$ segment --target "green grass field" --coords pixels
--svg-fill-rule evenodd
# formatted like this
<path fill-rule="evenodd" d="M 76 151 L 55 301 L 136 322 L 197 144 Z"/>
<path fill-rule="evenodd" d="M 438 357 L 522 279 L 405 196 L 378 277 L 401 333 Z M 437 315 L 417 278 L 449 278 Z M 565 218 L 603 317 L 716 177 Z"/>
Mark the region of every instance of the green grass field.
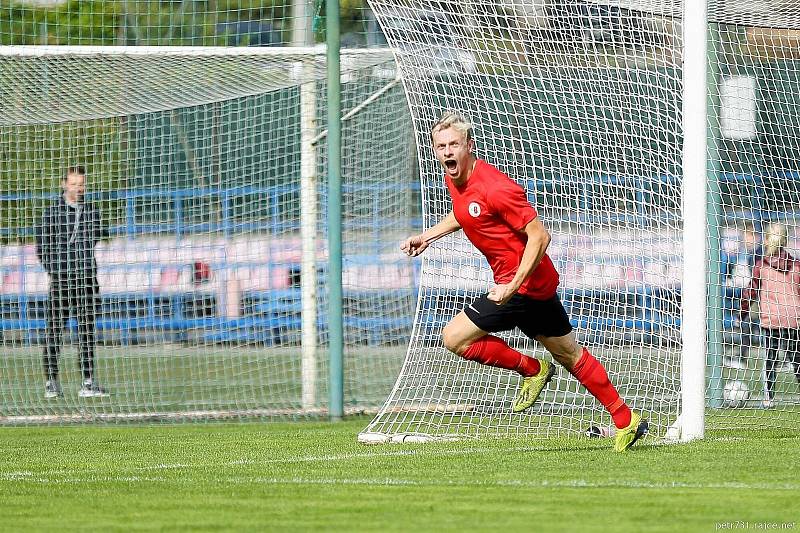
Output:
<path fill-rule="evenodd" d="M 489 531 L 716 531 L 721 524 L 776 525 L 783 528 L 800 527 L 798 464 L 800 437 L 794 432 L 711 432 L 705 440 L 682 445 L 658 445 L 646 441 L 626 454 L 613 454 L 610 441 L 575 437 L 543 440 L 494 440 L 367 447 L 354 440 L 368 419 L 356 417 L 334 425 L 325 422 L 2 428 L 3 453 L 0 457 L 0 529 L 8 531 L 35 530 L 190 530 Z"/>
<path fill-rule="evenodd" d="M 82 379 L 78 371 L 76 346 L 65 346 L 60 358 L 61 379 L 65 397 L 54 401 L 43 399 L 44 381 L 41 358 L 42 347 L 37 346 L 0 345 L 0 422 L 4 415 L 44 417 L 83 413 L 101 415 L 127 413 L 180 412 L 199 410 L 236 411 L 254 409 L 298 411 L 302 405 L 302 368 L 300 347 L 227 346 L 223 345 L 187 346 L 176 344 L 154 344 L 149 346 L 101 346 L 97 347 L 96 364 L 98 380 L 112 392 L 111 397 L 87 401 L 76 396 Z M 351 405 L 380 406 L 390 391 L 404 358 L 405 347 L 348 347 L 345 356 L 345 394 Z M 318 404 L 324 406 L 328 396 L 328 373 L 325 350 L 320 350 L 317 371 Z"/>

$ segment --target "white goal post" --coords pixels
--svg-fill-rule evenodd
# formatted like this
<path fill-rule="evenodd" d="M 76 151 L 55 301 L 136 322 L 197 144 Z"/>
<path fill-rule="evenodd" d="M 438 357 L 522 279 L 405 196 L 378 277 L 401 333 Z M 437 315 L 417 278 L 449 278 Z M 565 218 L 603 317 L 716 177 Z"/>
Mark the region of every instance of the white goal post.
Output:
<path fill-rule="evenodd" d="M 680 381 L 681 385 L 681 405 L 678 417 L 668 432 L 670 437 L 688 441 L 704 436 L 705 423 L 706 337 L 709 266 L 707 248 L 709 234 L 706 217 L 708 196 L 707 179 L 707 91 L 706 87 L 707 31 L 707 9 L 704 2 L 685 3 L 683 18 L 683 136 L 683 206 L 683 277 L 681 285 L 682 303 L 681 324 L 682 340 Z"/>
<path fill-rule="evenodd" d="M 800 21 L 797 2 L 683 2 L 672 0 L 544 0 L 502 3 L 369 0 L 400 67 L 419 146 L 425 227 L 433 225 L 451 209 L 429 142 L 429 128 L 444 110 L 464 112 L 475 126 L 477 153 L 523 185 L 554 237 L 549 251 L 561 275 L 560 293 L 581 340 L 602 361 L 625 400 L 648 417 L 655 437 L 685 441 L 703 437 L 707 429 L 746 427 L 796 429 L 799 402 L 800 359 L 796 360 L 791 328 L 773 329 L 764 314 L 772 297 L 787 315 L 786 293 L 752 292 L 758 265 L 777 261 L 775 254 L 799 252 L 796 230 L 800 189 L 797 166 L 800 131 Z M 492 277 L 484 260 L 461 234 L 438 241 L 425 255 L 414 329 L 404 367 L 382 409 L 359 437 L 365 444 L 490 436 L 541 436 L 582 433 L 591 427 L 608 427 L 611 419 L 563 368 L 529 414 L 514 415 L 510 408 L 520 377 L 460 359 L 443 348 L 440 328 L 473 298 L 487 289 Z M 505 336 L 511 346 L 538 357 L 550 355 L 515 331 Z M 769 248 L 769 232 L 785 231 L 780 252 Z"/>

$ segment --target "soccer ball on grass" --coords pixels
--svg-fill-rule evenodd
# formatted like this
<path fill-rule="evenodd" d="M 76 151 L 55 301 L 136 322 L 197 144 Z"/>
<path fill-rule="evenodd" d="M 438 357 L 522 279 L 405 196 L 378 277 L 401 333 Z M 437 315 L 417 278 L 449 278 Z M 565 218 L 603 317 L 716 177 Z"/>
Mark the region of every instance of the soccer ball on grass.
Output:
<path fill-rule="evenodd" d="M 738 408 L 743 407 L 748 399 L 749 399 L 750 393 L 748 386 L 743 382 L 738 380 L 727 382 L 724 388 L 724 394 L 723 396 L 725 407 Z"/>

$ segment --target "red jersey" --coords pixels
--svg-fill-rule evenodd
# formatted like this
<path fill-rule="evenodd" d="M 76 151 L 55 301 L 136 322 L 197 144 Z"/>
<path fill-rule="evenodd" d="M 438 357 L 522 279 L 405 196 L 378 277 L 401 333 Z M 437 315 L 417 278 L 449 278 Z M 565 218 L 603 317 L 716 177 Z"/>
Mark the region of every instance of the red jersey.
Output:
<path fill-rule="evenodd" d="M 519 267 L 527 241 L 527 236 L 523 231 L 526 225 L 537 216 L 537 212 L 528 201 L 524 189 L 499 170 L 483 160 L 478 159 L 468 181 L 463 186 L 457 187 L 449 176 L 445 175 L 446 184 L 450 193 L 455 217 L 470 241 L 487 258 L 497 284 L 511 283 Z M 518 293 L 538 300 L 545 300 L 554 296 L 559 282 L 559 276 L 549 256 L 545 254 L 539 264 L 519 288 Z"/>

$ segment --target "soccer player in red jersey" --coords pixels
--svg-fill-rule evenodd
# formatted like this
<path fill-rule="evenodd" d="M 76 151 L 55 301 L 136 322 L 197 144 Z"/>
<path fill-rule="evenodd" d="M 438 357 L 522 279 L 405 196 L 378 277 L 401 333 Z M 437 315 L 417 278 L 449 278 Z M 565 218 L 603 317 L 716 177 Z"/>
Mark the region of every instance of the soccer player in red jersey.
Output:
<path fill-rule="evenodd" d="M 486 365 L 515 371 L 523 377 L 522 387 L 512 406 L 513 412 L 522 412 L 534 403 L 555 372 L 555 366 L 548 361 L 529 357 L 513 349 L 504 341 L 491 333 L 510 330 L 517 327 L 527 336 L 540 342 L 610 413 L 616 427 L 615 450 L 624 452 L 648 431 L 648 422 L 629 408 L 611 383 L 604 367 L 587 349 L 578 344 L 569 319 L 556 292 L 560 278 L 546 250 L 552 238 L 528 201 L 524 189 L 499 170 L 475 156 L 471 124 L 458 113 L 448 112 L 432 127 L 431 135 L 434 151 L 445 172 L 445 180 L 454 208 L 445 218 L 421 234 L 407 238 L 401 248 L 410 256 L 420 255 L 432 241 L 461 229 L 475 247 L 484 254 L 493 272 L 495 284 L 486 295 L 479 297 L 451 320 L 442 331 L 445 348 L 462 357 Z"/>

